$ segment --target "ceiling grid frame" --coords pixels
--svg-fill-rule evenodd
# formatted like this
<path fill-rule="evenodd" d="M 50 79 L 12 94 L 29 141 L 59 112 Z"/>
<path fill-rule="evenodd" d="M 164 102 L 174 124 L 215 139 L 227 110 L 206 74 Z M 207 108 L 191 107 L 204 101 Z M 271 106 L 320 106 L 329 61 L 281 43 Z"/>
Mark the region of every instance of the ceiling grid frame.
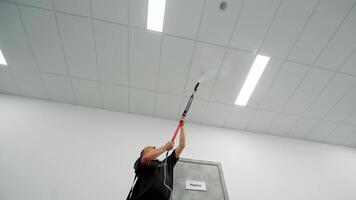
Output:
<path fill-rule="evenodd" d="M 286 61 L 294 49 L 304 31 L 310 22 L 310 21 L 319 5 L 321 0 L 318 0 L 318 1 L 314 7 L 306 22 L 303 26 L 298 35 L 296 39 L 293 43 L 292 46 L 286 56 L 278 73 L 277 73 L 273 82 L 281 71 L 287 61 Z M 311 71 L 312 67 L 308 66 L 309 67 L 297 85 L 293 92 L 287 99 L 284 104 L 281 108 L 277 113 L 277 115 L 272 121 L 272 122 L 268 128 L 268 131 L 271 127 L 271 126 L 280 114 L 282 114 L 281 112 L 289 102 L 302 83 L 303 83 L 305 79 L 309 73 Z M 289 129 L 285 134 L 286 135 L 288 135 L 294 126 L 300 119 L 297 119 L 295 123 Z M 264 96 L 259 106 L 260 107 L 266 96 Z M 271 87 L 272 84 L 271 84 L 269 89 L 266 91 L 269 91 Z"/>
<path fill-rule="evenodd" d="M 300 118 L 305 117 L 304 114 L 317 99 L 322 93 L 330 83 L 332 79 L 336 76 L 341 69 L 343 65 L 347 62 L 348 58 L 352 55 L 353 52 L 351 52 L 349 56 L 344 60 L 342 65 L 340 65 L 338 69 L 334 73 L 329 80 L 315 97 L 309 105 L 302 113 L 299 117 L 297 121 L 301 120 L 300 119 Z M 316 57 L 311 66 L 313 67 L 317 61 L 319 57 L 320 57 L 327 47 L 332 39 L 336 34 L 344 22 L 347 18 L 350 12 L 355 8 L 355 3 L 349 10 L 343 19 L 337 27 L 337 28 L 333 34 L 329 39 L 324 47 L 317 57 Z M 331 112 L 329 111 L 343 98 L 340 98 L 328 111 L 327 113 Z M 318 124 L 322 121 L 326 121 L 318 119 L 319 121 L 313 129 L 318 126 Z M 313 132 L 309 132 L 306 136 L 306 137 L 310 135 Z M 336 128 L 328 135 L 330 136 L 336 129 Z M 348 92 L 352 87 L 352 86 L 347 90 Z M 346 95 L 347 92 L 343 94 Z M 324 119 L 325 115 L 322 119 Z M 325 138 L 324 142 L 326 140 Z M 296 123 L 293 125 L 294 126 Z"/>
<path fill-rule="evenodd" d="M 19 86 L 18 81 L 14 73 L 12 68 L 9 68 L 9 71 L 14 80 L 16 89 L 17 89 L 20 94 L 20 96 L 25 96 L 22 91 L 20 87 Z"/>
<path fill-rule="evenodd" d="M 282 63 L 278 71 L 274 76 L 273 79 L 269 85 L 268 88 L 263 95 L 260 102 L 256 106 L 256 108 L 253 115 L 251 117 L 247 122 L 244 128 L 242 129 L 246 131 L 246 129 L 250 123 L 250 121 L 254 118 L 256 114 L 267 94 L 270 89 L 271 86 L 280 72 L 284 64 Z M 285 0 L 281 0 L 277 9 L 271 21 L 270 22 L 265 35 L 259 47 L 258 48 L 257 52 L 258 54 L 261 50 L 265 41 L 271 30 L 273 24 L 277 16 L 280 11 L 280 9 Z M 273 120 L 272 119 L 271 124 L 275 121 Z"/>
<path fill-rule="evenodd" d="M 128 106 L 127 113 L 131 113 L 130 108 L 129 110 L 130 106 L 130 71 L 129 69 L 131 65 L 130 58 L 130 32 L 129 27 L 127 27 L 128 31 L 127 38 L 128 42 L 127 49 L 127 62 L 128 68 L 127 72 L 128 84 L 128 98 L 127 96 L 128 100 Z M 128 24 L 130 24 L 130 8 L 131 4 L 129 3 L 131 2 L 130 0 L 128 1 L 128 5 L 127 20 Z"/>
<path fill-rule="evenodd" d="M 72 77 L 70 74 L 70 70 L 66 53 L 64 47 L 63 39 L 62 34 L 61 34 L 59 25 L 57 16 L 57 12 L 55 8 L 54 0 L 51 0 L 53 10 L 56 24 L 56 26 L 59 37 L 61 48 L 61 49 L 63 53 L 65 63 L 68 74 L 68 77 L 70 81 L 71 89 L 72 90 L 76 106 L 77 105 L 78 105 L 77 95 L 74 89 Z"/>
<path fill-rule="evenodd" d="M 322 120 L 327 120 L 325 119 L 334 107 L 336 107 L 337 104 L 342 101 L 345 96 L 356 86 L 356 80 L 346 91 L 336 102 L 326 113 L 321 119 Z M 345 118 L 342 120 L 341 121 L 347 120 L 345 119 L 351 114 L 353 110 L 351 110 L 349 114 L 347 114 Z M 334 121 L 332 122 L 336 122 L 338 121 Z"/>
<path fill-rule="evenodd" d="M 142 28 L 133 26 L 129 26 L 129 25 L 111 21 L 108 20 L 85 16 L 80 15 L 63 11 L 56 10 L 54 9 L 50 9 L 27 4 L 10 2 L 4 0 L 0 0 L 0 2 L 5 2 L 10 4 L 14 4 L 22 6 L 30 7 L 54 12 L 67 15 L 79 17 L 83 18 L 92 19 L 94 20 L 118 25 L 136 30 L 147 31 L 147 30 Z M 234 50 L 246 53 L 254 54 L 254 52 L 238 48 L 232 47 L 229 45 L 224 46 L 226 45 L 217 44 L 205 41 L 197 40 L 197 42 L 214 46 L 226 48 L 229 50 Z M 312 66 L 313 68 L 317 68 L 322 69 L 333 72 L 336 72 L 350 76 L 356 77 L 356 75 L 350 74 L 343 72 L 331 69 L 319 67 L 320 66 Z M 175 35 L 167 33 L 160 33 L 169 36 L 179 38 L 187 40 L 194 41 L 196 41 L 192 39 L 184 36 Z M 286 58 L 285 61 L 296 63 L 308 66 L 312 65 L 292 60 Z M 277 10 L 276 14 L 279 11 Z M 267 35 L 266 33 L 265 38 Z"/>
<path fill-rule="evenodd" d="M 49 98 L 49 94 L 46 87 L 43 79 L 42 72 L 38 64 L 37 58 L 35 56 L 33 48 L 31 44 L 30 38 L 27 31 L 23 21 L 23 18 L 21 13 L 17 5 L 16 4 L 16 8 L 21 24 L 21 25 L 24 31 L 26 38 L 27 41 L 29 45 L 31 54 L 34 60 L 37 71 L 38 73 L 39 71 L 39 77 L 40 75 L 41 82 L 44 88 L 47 101 Z M 23 70 L 22 68 L 21 70 Z"/>
<path fill-rule="evenodd" d="M 307 64 L 299 62 L 289 60 L 287 56 L 291 53 L 299 39 L 314 13 L 314 12 L 317 8 L 319 3 L 320 3 L 320 0 L 319 0 L 315 7 L 314 7 L 313 11 L 310 15 L 307 22 L 304 25 L 292 47 L 285 58 L 281 68 L 279 69 L 281 70 L 283 66 L 287 61 L 290 62 L 308 66 L 309 68 L 307 72 L 299 83 L 297 87 L 295 89 L 293 93 L 294 94 L 303 82 L 303 81 L 307 75 L 313 67 L 318 68 L 325 70 L 325 68 L 315 67 L 314 65 L 316 61 L 320 56 L 326 48 L 331 40 L 338 31 L 340 27 L 347 18 L 353 7 L 350 8 L 347 13 L 343 19 L 339 24 L 337 28 L 329 39 L 325 45 L 322 50 L 316 58 L 312 65 Z M 319 93 L 313 100 L 307 108 L 306 110 L 310 107 L 317 97 L 321 94 L 323 90 L 338 72 L 339 70 L 336 72 L 333 70 L 329 70 L 335 73 L 334 74 L 325 85 L 324 87 Z M 296 121 L 291 127 L 286 135 L 288 135 L 295 125 L 302 117 L 306 117 L 306 116 L 300 115 L 299 115 L 297 120 Z M 283 108 L 287 105 L 293 95 L 291 95 L 278 113 L 279 114 L 288 114 L 282 112 Z M 257 109 L 261 109 L 260 106 L 263 101 L 263 99 Z M 273 83 L 279 72 L 278 72 L 275 77 L 272 83 L 271 84 Z M 264 93 L 267 94 L 268 92 Z M 311 118 L 309 117 L 307 117 L 307 118 Z M 341 70 L 341 65 L 340 68 Z M 310 134 L 309 132 L 308 135 Z"/>
<path fill-rule="evenodd" d="M 162 53 L 164 38 L 165 37 L 163 33 L 162 35 L 161 33 L 160 38 L 161 36 L 160 41 L 160 49 L 158 65 L 158 69 L 156 75 L 157 79 L 156 77 L 155 84 L 155 90 L 156 92 L 154 94 L 155 98 L 153 108 L 153 116 L 156 117 L 157 117 L 157 112 L 156 114 L 157 109 L 156 108 L 157 104 L 157 100 L 158 92 L 157 90 L 159 82 L 159 76 L 161 67 L 162 57 Z"/>
<path fill-rule="evenodd" d="M 241 6 L 238 12 L 238 14 L 234 22 L 234 24 L 229 37 L 227 44 L 224 48 L 224 54 L 223 56 L 220 64 L 218 70 L 216 77 L 214 78 L 214 82 L 212 88 L 212 89 L 209 94 L 207 108 L 205 109 L 200 122 L 201 124 L 204 119 L 211 100 L 211 98 L 216 86 L 217 80 L 221 72 L 222 66 L 228 53 L 229 49 L 227 48 L 231 43 L 233 36 L 239 20 L 246 0 L 243 0 L 241 4 Z M 222 123 L 224 125 L 225 125 L 228 118 L 232 109 L 230 109 L 230 111 L 226 114 L 225 118 Z"/>
<path fill-rule="evenodd" d="M 29 44 L 32 56 L 36 65 L 36 69 L 25 69 L 20 67 L 19 69 L 39 73 L 43 87 L 48 100 L 50 100 L 48 88 L 42 77 L 46 74 L 69 78 L 71 89 L 73 93 L 75 104 L 80 105 L 77 99 L 77 93 L 75 92 L 72 80 L 75 79 L 90 81 L 92 80 L 71 75 L 66 53 L 63 44 L 63 40 L 57 18 L 57 13 L 89 19 L 92 31 L 94 45 L 96 70 L 98 71 L 98 80 L 93 80 L 99 85 L 100 93 L 101 109 L 104 109 L 102 84 L 111 84 L 127 88 L 129 94 L 131 88 L 150 92 L 154 93 L 153 117 L 157 117 L 157 96 L 160 94 L 172 95 L 180 99 L 179 109 L 185 104 L 186 95 L 179 95 L 168 92 L 158 91 L 158 80 L 161 70 L 162 60 L 163 42 L 164 38 L 168 36 L 181 39 L 188 40 L 193 42 L 193 52 L 190 59 L 187 75 L 184 82 L 184 90 L 189 89 L 188 83 L 189 75 L 192 71 L 192 67 L 197 44 L 200 43 L 224 48 L 224 55 L 219 66 L 218 76 L 221 72 L 222 66 L 229 50 L 241 52 L 254 55 L 259 53 L 271 31 L 271 28 L 282 5 L 287 0 L 280 0 L 278 8 L 275 12 L 272 19 L 269 23 L 267 31 L 264 35 L 263 40 L 257 52 L 253 52 L 243 49 L 235 48 L 230 45 L 242 11 L 246 0 L 243 0 L 237 17 L 234 22 L 232 31 L 227 44 L 223 45 L 199 40 L 198 38 L 203 17 L 206 12 L 206 5 L 208 0 L 204 0 L 204 7 L 200 16 L 198 30 L 194 38 L 189 38 L 184 36 L 171 34 L 164 32 L 160 33 L 160 39 L 159 58 L 157 74 L 155 81 L 155 89 L 145 89 L 128 85 L 108 83 L 102 80 L 98 63 L 97 41 L 93 24 L 94 20 L 117 25 L 130 29 L 150 32 L 146 29 L 116 22 L 104 19 L 94 18 L 93 13 L 92 0 L 89 0 L 90 10 L 90 16 L 84 16 L 68 12 L 56 10 L 53 0 L 49 0 L 52 4 L 51 9 L 17 2 L 11 2 L 4 0 L 0 0 L 0 2 L 4 2 L 16 5 L 16 9 L 21 21 L 21 26 L 25 33 L 26 39 Z M 310 118 L 318 121 L 314 127 L 306 134 L 304 139 L 306 139 L 321 122 L 334 122 L 326 119 L 326 117 L 337 104 L 343 99 L 356 83 L 356 81 L 348 88 L 346 92 L 342 94 L 322 118 L 307 117 L 303 115 L 317 99 L 329 84 L 332 79 L 338 74 L 342 74 L 356 78 L 356 75 L 350 74 L 346 72 L 342 72 L 341 69 L 356 50 L 356 46 L 337 69 L 322 68 L 325 66 L 315 66 L 315 63 L 327 47 L 349 15 L 351 11 L 355 6 L 355 2 L 339 24 L 312 64 L 307 64 L 289 59 L 288 56 L 295 47 L 313 15 L 321 0 L 318 0 L 311 13 L 298 34 L 286 57 L 281 59 L 283 63 L 276 74 L 274 74 L 272 82 L 268 86 L 260 102 L 255 106 L 246 106 L 246 108 L 254 109 L 254 113 L 248 121 L 252 121 L 258 110 L 272 112 L 276 115 L 269 126 L 269 128 L 279 115 L 284 114 L 296 116 L 298 118 L 290 128 L 288 134 L 297 122 L 303 118 Z M 34 54 L 34 51 L 21 14 L 19 10 L 19 6 L 23 6 L 50 11 L 54 13 L 57 30 L 59 34 L 61 49 L 64 55 L 64 59 L 68 75 L 64 75 L 53 72 L 43 72 L 39 69 L 38 62 Z M 271 109 L 262 108 L 261 105 L 271 88 L 286 61 L 293 63 L 304 65 L 309 67 L 307 71 L 294 89 L 290 96 L 286 100 L 282 108 L 278 111 Z M 302 114 L 293 114 L 283 112 L 283 108 L 287 105 L 295 93 L 301 86 L 306 77 L 314 67 L 316 68 L 332 72 L 334 73 L 317 95 L 307 107 Z M 208 99 L 204 100 L 207 104 L 203 111 L 203 115 L 198 123 L 202 125 L 207 112 L 209 104 L 214 103 L 231 107 L 224 116 L 223 124 L 217 126 L 225 128 L 227 121 L 231 114 L 234 107 L 233 103 L 223 103 L 212 100 L 212 95 L 214 90 L 217 86 L 217 76 L 216 76 Z M 23 92 L 13 71 L 13 68 L 9 67 L 9 71 L 13 77 L 16 88 L 21 96 L 27 97 Z M 337 123 L 338 127 L 342 125 L 356 127 L 356 124 L 344 121 L 354 112 L 352 110 L 343 120 Z M 127 47 L 128 55 L 128 69 L 131 65 L 130 60 L 130 34 L 127 34 L 128 43 Z M 130 22 L 130 12 L 128 12 L 128 22 Z M 130 70 L 127 70 L 127 76 L 130 77 Z M 128 8 L 130 11 L 130 0 L 128 0 Z M 243 130 L 247 131 L 248 122 Z M 130 95 L 128 95 L 128 104 L 130 104 Z M 128 113 L 133 113 L 128 108 Z M 346 140 L 349 135 L 347 135 L 344 140 Z M 332 131 L 329 136 L 334 132 Z"/>
<path fill-rule="evenodd" d="M 92 33 L 93 39 L 94 48 L 95 56 L 95 63 L 98 75 L 98 80 L 100 96 L 101 108 L 102 109 L 104 108 L 103 95 L 101 80 L 101 73 L 99 68 L 98 59 L 97 46 L 97 42 L 94 27 L 93 21 L 93 17 L 92 12 L 93 14 L 92 4 L 92 0 L 89 0 L 90 14 L 90 21 Z"/>

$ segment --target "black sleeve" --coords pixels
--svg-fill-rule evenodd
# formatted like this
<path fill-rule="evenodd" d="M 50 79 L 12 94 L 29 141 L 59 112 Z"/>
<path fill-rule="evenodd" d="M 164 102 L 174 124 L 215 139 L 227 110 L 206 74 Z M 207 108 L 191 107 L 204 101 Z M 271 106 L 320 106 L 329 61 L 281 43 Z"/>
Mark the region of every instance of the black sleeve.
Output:
<path fill-rule="evenodd" d="M 139 157 L 136 161 L 134 165 L 135 172 L 136 174 L 140 174 L 144 172 L 145 165 L 144 167 L 141 163 L 141 157 Z"/>
<path fill-rule="evenodd" d="M 152 172 L 154 169 L 158 167 L 158 162 L 154 160 L 149 161 L 147 165 L 142 165 L 141 162 L 141 157 L 137 159 L 134 165 L 135 172 L 137 175 L 141 174 L 148 173 Z"/>
<path fill-rule="evenodd" d="M 179 158 L 180 157 L 176 157 L 176 155 L 175 150 L 168 156 L 167 161 L 169 164 L 170 165 L 173 167 L 175 166 Z"/>

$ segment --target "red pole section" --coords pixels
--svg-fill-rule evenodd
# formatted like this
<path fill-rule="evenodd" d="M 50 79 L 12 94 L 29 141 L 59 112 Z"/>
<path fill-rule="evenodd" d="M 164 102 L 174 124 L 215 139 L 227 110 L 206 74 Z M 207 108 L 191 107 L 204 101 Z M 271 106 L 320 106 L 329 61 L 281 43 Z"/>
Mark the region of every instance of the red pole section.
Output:
<path fill-rule="evenodd" d="M 171 141 L 174 142 L 177 135 L 178 131 L 179 130 L 181 126 L 181 123 L 180 120 L 175 130 L 172 138 Z"/>

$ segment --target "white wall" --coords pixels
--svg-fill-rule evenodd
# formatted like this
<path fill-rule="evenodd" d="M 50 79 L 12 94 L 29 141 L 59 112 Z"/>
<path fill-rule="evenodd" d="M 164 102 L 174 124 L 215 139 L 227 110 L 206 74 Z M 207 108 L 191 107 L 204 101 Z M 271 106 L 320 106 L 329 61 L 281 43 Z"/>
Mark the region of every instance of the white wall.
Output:
<path fill-rule="evenodd" d="M 142 147 L 147 144 L 160 145 L 170 138 L 177 122 L 165 120 L 62 104 L 2 95 L 0 95 L 0 200 L 7 200 L 118 200 L 125 199 L 133 177 L 132 165 Z M 230 200 L 356 200 L 356 149 L 290 139 L 190 124 L 186 124 L 188 138 L 186 151 L 181 155 L 188 158 L 218 161 L 222 163 Z"/>

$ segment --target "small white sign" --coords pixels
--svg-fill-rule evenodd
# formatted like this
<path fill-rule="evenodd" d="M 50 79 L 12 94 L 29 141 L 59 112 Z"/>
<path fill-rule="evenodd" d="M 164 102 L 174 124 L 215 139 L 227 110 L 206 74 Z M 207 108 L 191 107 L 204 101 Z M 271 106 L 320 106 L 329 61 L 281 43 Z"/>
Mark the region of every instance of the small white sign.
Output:
<path fill-rule="evenodd" d="M 206 186 L 205 182 L 201 181 L 191 180 L 186 180 L 186 188 L 187 190 L 191 190 L 206 191 L 207 189 L 206 190 Z"/>

